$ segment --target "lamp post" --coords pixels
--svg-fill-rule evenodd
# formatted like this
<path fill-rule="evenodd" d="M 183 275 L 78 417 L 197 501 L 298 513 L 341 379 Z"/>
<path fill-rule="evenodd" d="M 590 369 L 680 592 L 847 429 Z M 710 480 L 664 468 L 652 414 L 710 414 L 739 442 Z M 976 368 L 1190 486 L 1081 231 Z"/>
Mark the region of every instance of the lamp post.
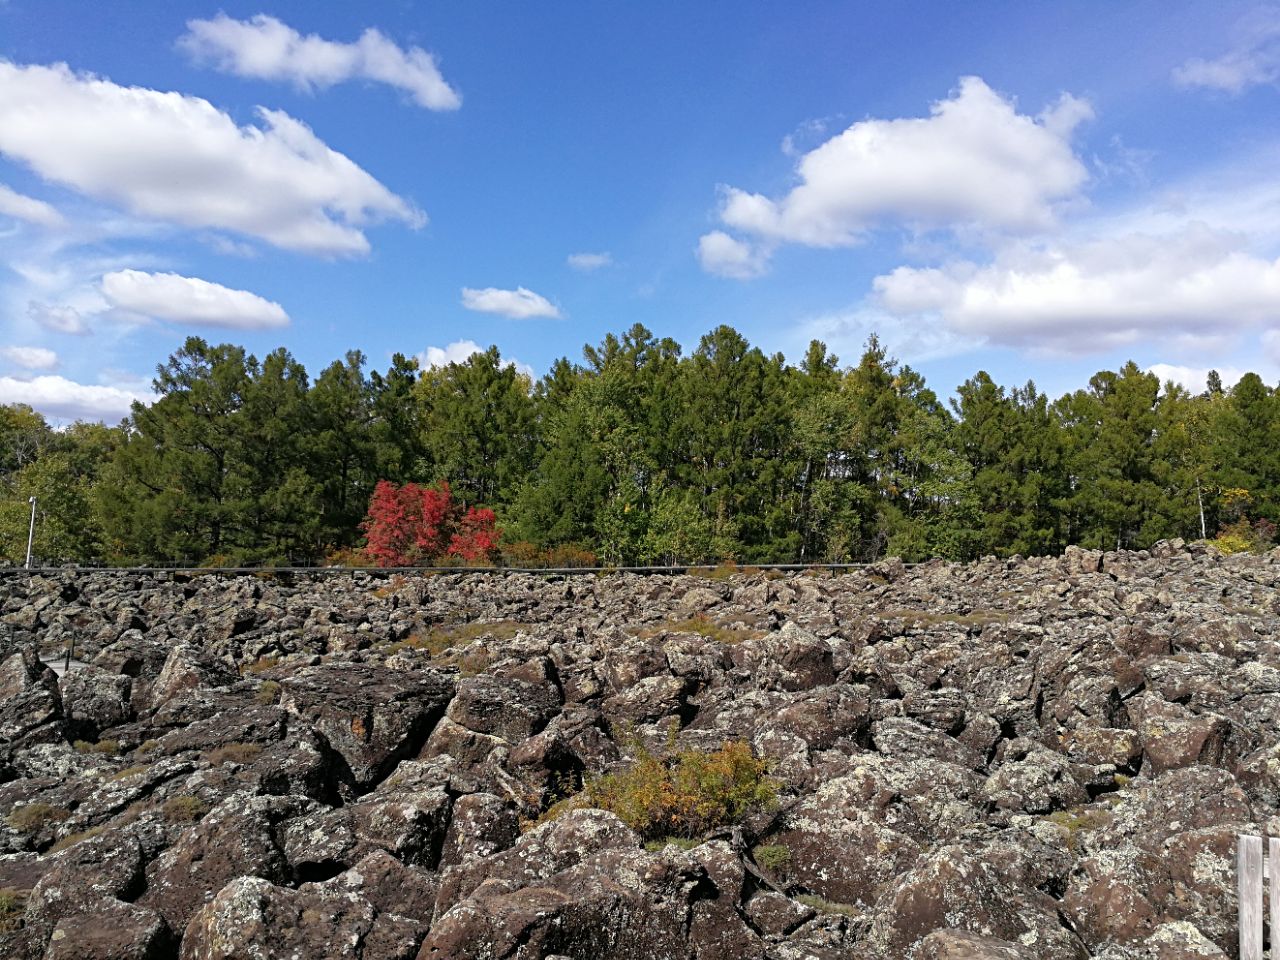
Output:
<path fill-rule="evenodd" d="M 31 506 L 31 513 L 25 566 L 28 570 L 32 569 L 32 553 L 37 500 L 36 496 L 32 496 L 28 499 Z"/>

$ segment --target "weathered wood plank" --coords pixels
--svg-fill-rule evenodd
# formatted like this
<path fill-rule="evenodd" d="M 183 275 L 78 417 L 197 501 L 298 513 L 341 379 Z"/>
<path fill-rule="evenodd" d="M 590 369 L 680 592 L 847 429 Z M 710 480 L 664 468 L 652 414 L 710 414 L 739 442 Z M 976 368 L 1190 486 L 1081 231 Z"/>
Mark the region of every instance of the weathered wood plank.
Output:
<path fill-rule="evenodd" d="M 1260 836 L 1240 835 L 1238 842 L 1238 903 L 1240 960 L 1263 960 L 1263 845 Z"/>
<path fill-rule="evenodd" d="M 1269 842 L 1268 862 L 1270 866 L 1269 893 L 1269 915 L 1272 945 L 1271 952 L 1272 956 L 1276 956 L 1277 952 L 1276 940 L 1280 935 L 1280 877 L 1276 877 L 1277 869 L 1280 864 L 1280 837 L 1270 837 Z"/>

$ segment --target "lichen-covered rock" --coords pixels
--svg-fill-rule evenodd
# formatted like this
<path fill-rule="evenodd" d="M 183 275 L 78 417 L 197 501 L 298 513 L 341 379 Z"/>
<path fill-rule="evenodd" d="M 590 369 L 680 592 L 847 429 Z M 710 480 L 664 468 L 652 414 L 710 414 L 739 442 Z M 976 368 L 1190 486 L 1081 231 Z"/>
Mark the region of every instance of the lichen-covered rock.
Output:
<path fill-rule="evenodd" d="M 0 851 L 0 886 L 28 893 L 15 930 L 0 931 L 0 955 L 30 960 L 81 955 L 408 958 L 422 956 L 735 960 L 1076 960 L 1185 960 L 1234 956 L 1234 846 L 1237 833 L 1280 834 L 1280 554 L 1226 558 L 1172 541 L 1149 552 L 1071 552 L 1064 558 L 991 558 L 968 565 L 887 563 L 827 576 L 733 573 L 727 576 L 334 573 L 272 577 L 65 571 L 46 576 L 0 571 Z M 710 752 L 739 741 L 768 762 L 778 802 L 700 838 L 667 838 L 661 821 L 637 834 L 611 813 L 580 808 L 535 826 L 547 808 L 591 779 L 624 769 L 636 748 Z M 55 681 L 34 654 L 72 642 L 88 666 Z"/>
<path fill-rule="evenodd" d="M 68 735 L 77 739 L 97 740 L 101 731 L 128 722 L 133 716 L 131 700 L 132 678 L 90 665 L 68 672 L 58 681 Z"/>
<path fill-rule="evenodd" d="M 297 891 L 275 885 L 259 877 L 241 877 L 230 882 L 193 916 L 182 940 L 181 960 L 237 960 L 247 956 L 259 960 L 320 960 L 374 960 L 366 945 L 379 918 L 371 903 L 354 893 L 330 891 L 315 887 Z M 404 951 L 381 953 L 381 957 L 411 957 L 415 944 L 406 941 Z"/>
<path fill-rule="evenodd" d="M 140 902 L 157 910 L 175 931 L 183 930 L 195 912 L 226 884 L 237 877 L 258 877 L 271 882 L 286 882 L 294 876 L 278 837 L 282 823 L 315 807 L 312 802 L 303 798 L 239 795 L 230 796 L 206 815 L 148 868 L 146 891 Z"/>
<path fill-rule="evenodd" d="M 6 658 L 0 665 L 0 753 L 10 757 L 14 749 L 26 745 L 54 742 L 64 738 L 62 700 L 54 672 L 42 664 L 33 647 L 27 647 Z"/>
<path fill-rule="evenodd" d="M 106 898 L 94 904 L 91 912 L 72 915 L 59 921 L 51 934 L 43 960 L 162 960 L 173 955 L 174 938 L 163 918 L 153 910 L 111 898 Z"/>
<path fill-rule="evenodd" d="M 280 706 L 306 719 L 347 764 L 350 780 L 357 790 L 368 789 L 394 769 L 397 761 L 417 754 L 454 694 L 453 682 L 432 669 L 411 673 L 362 664 L 333 664 L 305 668 L 281 680 Z"/>

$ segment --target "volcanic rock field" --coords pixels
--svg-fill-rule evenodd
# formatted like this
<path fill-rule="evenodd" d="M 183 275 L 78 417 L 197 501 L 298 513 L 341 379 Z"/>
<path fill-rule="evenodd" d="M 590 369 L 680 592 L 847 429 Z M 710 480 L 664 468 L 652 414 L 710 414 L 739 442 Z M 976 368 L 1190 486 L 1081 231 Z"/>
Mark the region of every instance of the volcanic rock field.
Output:
<path fill-rule="evenodd" d="M 1236 835 L 1280 835 L 1280 554 L 1224 556 L 1174 541 L 1148 551 L 908 566 L 892 561 L 848 572 L 717 571 L 715 575 L 283 574 L 0 572 L 0 957 L 60 960 L 481 958 L 868 960 L 1185 960 L 1236 956 Z M 744 743 L 767 767 L 774 800 L 694 837 L 641 836 L 614 813 L 572 799 L 585 785 L 633 767 L 639 754 L 711 753 Z M 48 665 L 74 641 L 77 662 L 60 678 Z"/>

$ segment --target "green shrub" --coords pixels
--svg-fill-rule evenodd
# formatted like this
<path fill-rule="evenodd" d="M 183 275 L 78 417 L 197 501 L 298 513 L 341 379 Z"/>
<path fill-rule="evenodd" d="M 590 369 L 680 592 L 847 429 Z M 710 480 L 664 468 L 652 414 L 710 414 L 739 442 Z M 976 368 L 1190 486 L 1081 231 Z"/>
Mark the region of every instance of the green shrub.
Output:
<path fill-rule="evenodd" d="M 785 845 L 779 844 L 761 845 L 755 847 L 752 852 L 754 859 L 759 865 L 767 870 L 775 872 L 784 868 L 791 861 L 791 850 Z"/>
<path fill-rule="evenodd" d="M 271 680 L 267 680 L 260 684 L 255 697 L 256 702 L 260 704 L 267 705 L 275 704 L 278 700 L 280 695 L 281 686 L 277 681 Z"/>
<path fill-rule="evenodd" d="M 767 775 L 767 762 L 754 757 L 748 744 L 740 741 L 727 743 L 717 751 L 682 750 L 662 758 L 639 746 L 636 759 L 628 769 L 587 781 L 582 792 L 553 806 L 542 819 L 550 819 L 570 809 L 586 807 L 612 812 L 647 840 L 697 837 L 714 828 L 738 823 L 753 813 L 771 808 L 777 804 L 778 783 Z"/>

